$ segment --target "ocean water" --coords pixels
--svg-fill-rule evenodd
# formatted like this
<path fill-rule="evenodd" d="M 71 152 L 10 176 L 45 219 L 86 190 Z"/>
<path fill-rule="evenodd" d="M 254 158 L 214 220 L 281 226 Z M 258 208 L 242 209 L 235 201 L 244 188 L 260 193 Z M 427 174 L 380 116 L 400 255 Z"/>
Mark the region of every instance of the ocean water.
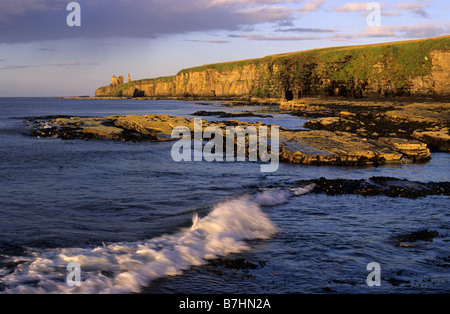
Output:
<path fill-rule="evenodd" d="M 170 114 L 192 118 L 193 113 L 200 110 L 243 111 L 256 109 L 275 118 L 239 118 L 246 121 L 262 121 L 296 129 L 302 128 L 305 120 L 265 107 L 248 108 L 242 107 L 230 108 L 220 103 L 202 105 L 195 102 L 131 100 L 82 100 L 39 98 L 0 98 L 0 293 L 136 293 L 149 294 L 172 293 L 251 293 L 255 294 L 318 293 L 450 293 L 450 223 L 449 198 L 436 196 L 414 199 L 347 195 L 331 196 L 309 193 L 311 187 L 294 185 L 296 181 L 321 178 L 365 179 L 375 176 L 387 176 L 423 182 L 450 181 L 450 155 L 435 153 L 427 164 L 371 167 L 317 167 L 282 164 L 276 173 L 260 173 L 260 163 L 244 162 L 173 162 L 170 153 L 173 143 L 129 143 L 94 140 L 66 140 L 30 137 L 26 118 L 53 115 L 102 116 L 121 114 Z M 440 233 L 433 241 L 410 247 L 398 247 L 395 240 L 401 235 L 425 229 Z M 373 262 L 380 264 L 381 285 L 372 287 L 367 284 L 368 264 Z M 80 266 L 80 285 L 71 287 L 67 283 L 69 262 Z M 221 120 L 214 117 L 202 117 L 208 120 Z"/>

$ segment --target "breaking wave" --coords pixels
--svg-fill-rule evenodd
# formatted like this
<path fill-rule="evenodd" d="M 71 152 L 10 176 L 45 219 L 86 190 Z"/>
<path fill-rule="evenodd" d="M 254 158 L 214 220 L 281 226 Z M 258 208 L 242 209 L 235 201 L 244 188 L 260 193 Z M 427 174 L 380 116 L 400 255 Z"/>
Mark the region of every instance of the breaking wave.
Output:
<path fill-rule="evenodd" d="M 268 239 L 278 232 L 278 228 L 262 210 L 262 206 L 272 206 L 284 203 L 292 196 L 305 194 L 311 191 L 315 186 L 286 190 L 267 190 L 252 196 L 247 195 L 218 204 L 206 217 L 201 218 L 194 213 L 192 226 L 181 230 L 174 234 L 161 236 L 148 240 L 129 243 L 118 243 L 90 249 L 69 248 L 41 251 L 34 251 L 29 259 L 22 263 L 11 273 L 0 270 L 0 286 L 6 293 L 138 293 L 153 280 L 161 277 L 177 275 L 193 266 L 203 265 L 206 261 L 230 254 L 242 252 L 250 248 L 246 240 L 261 239 Z M 81 266 L 81 279 L 80 286 L 69 287 L 66 283 L 66 268 L 69 263 L 75 263 Z M 22 256 L 14 262 L 23 261 Z"/>

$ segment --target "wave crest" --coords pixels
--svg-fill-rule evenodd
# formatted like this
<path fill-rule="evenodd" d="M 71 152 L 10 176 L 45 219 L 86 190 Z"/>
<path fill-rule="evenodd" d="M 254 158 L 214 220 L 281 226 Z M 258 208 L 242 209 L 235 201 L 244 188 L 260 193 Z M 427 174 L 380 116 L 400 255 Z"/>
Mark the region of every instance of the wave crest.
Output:
<path fill-rule="evenodd" d="M 201 218 L 194 214 L 192 226 L 172 235 L 165 235 L 148 240 L 129 243 L 118 243 L 92 249 L 69 248 L 47 251 L 35 251 L 30 259 L 16 268 L 13 273 L 0 277 L 0 286 L 6 287 L 4 292 L 10 293 L 137 293 L 152 280 L 165 276 L 178 275 L 193 266 L 204 264 L 207 260 L 233 253 L 238 253 L 249 249 L 246 240 L 261 239 L 268 239 L 278 232 L 278 228 L 263 211 L 261 207 L 282 204 L 291 196 L 304 194 L 310 191 L 313 187 L 284 190 L 268 190 L 257 194 L 252 197 L 247 195 L 218 204 L 207 216 Z M 66 275 L 62 270 L 68 264 L 73 262 L 80 264 L 82 281 L 80 287 L 68 287 L 65 283 Z"/>

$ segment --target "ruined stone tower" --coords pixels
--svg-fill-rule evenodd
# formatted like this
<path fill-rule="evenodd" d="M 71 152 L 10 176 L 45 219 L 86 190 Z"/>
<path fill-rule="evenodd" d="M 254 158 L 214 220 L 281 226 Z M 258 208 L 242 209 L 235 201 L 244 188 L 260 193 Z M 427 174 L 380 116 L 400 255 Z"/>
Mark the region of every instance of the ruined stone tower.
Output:
<path fill-rule="evenodd" d="M 117 78 L 114 74 L 112 77 L 112 85 L 119 85 L 119 78 Z"/>
<path fill-rule="evenodd" d="M 124 77 L 122 76 L 118 77 L 114 75 L 113 74 L 112 81 L 112 85 L 114 86 L 122 84 L 124 84 Z"/>

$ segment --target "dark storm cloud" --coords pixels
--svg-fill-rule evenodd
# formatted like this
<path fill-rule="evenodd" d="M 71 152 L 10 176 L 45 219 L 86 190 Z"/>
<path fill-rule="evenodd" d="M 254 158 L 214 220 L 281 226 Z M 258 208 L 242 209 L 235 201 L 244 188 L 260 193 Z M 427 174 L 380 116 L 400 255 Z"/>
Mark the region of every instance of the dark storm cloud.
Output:
<path fill-rule="evenodd" d="M 282 5 L 288 3 L 299 3 L 303 0 L 281 0 L 275 1 L 255 0 L 248 3 L 244 1 L 170 0 L 163 1 L 157 0 L 119 0 L 115 1 L 97 0 L 84 0 L 78 1 L 81 8 L 81 27 L 69 27 L 65 21 L 70 12 L 65 9 L 69 1 L 57 0 L 26 0 L 20 1 L 0 0 L 3 8 L 0 12 L 0 43 L 12 43 L 59 39 L 84 38 L 124 37 L 143 38 L 155 38 L 162 35 L 184 33 L 198 31 L 225 30 L 234 31 L 253 25 L 266 22 L 278 23 L 293 20 L 297 10 L 291 6 L 287 7 Z"/>

